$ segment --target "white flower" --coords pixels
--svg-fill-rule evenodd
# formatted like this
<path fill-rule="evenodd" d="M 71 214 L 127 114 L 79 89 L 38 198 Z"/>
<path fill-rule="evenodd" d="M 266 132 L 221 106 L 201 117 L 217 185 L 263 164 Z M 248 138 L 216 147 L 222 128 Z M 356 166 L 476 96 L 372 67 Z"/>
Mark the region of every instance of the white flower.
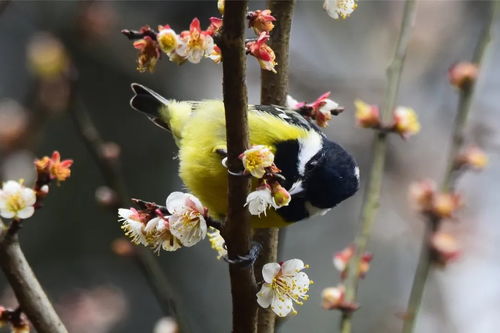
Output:
<path fill-rule="evenodd" d="M 144 218 L 136 209 L 132 208 L 128 209 L 122 208 L 118 209 L 119 221 L 123 223 L 121 227 L 125 234 L 125 235 L 129 237 L 134 244 L 141 244 L 147 246 L 148 244 L 145 236 L 144 229 L 145 227 Z"/>
<path fill-rule="evenodd" d="M 207 233 L 210 244 L 212 249 L 214 249 L 218 254 L 217 259 L 221 259 L 221 258 L 226 256 L 227 254 L 227 250 L 225 246 L 225 241 L 221 235 L 219 230 L 216 229 L 212 227 L 210 227 L 210 231 Z"/>
<path fill-rule="evenodd" d="M 251 215 L 256 215 L 260 216 L 263 212 L 266 216 L 266 210 L 270 207 L 278 208 L 273 198 L 271 190 L 269 186 L 265 186 L 256 189 L 255 191 L 249 193 L 246 200 L 245 206 L 248 206 L 248 209 Z"/>
<path fill-rule="evenodd" d="M 168 220 L 170 225 L 170 231 L 173 236 L 177 237 L 184 246 L 189 247 L 194 245 L 203 239 L 204 239 L 207 233 L 207 225 L 204 217 L 205 213 L 205 209 L 197 197 L 187 193 L 177 192 L 173 192 L 168 197 L 166 203 L 167 210 L 173 215 L 168 216 Z"/>
<path fill-rule="evenodd" d="M 285 317 L 291 312 L 297 314 L 293 306 L 293 302 L 302 305 L 302 300 L 308 300 L 308 295 L 309 285 L 312 283 L 305 272 L 300 272 L 306 267 L 301 259 L 291 259 L 280 264 L 276 263 L 269 263 L 263 266 L 262 272 L 263 278 L 265 282 L 262 286 L 261 290 L 257 293 L 257 301 L 260 306 L 264 308 L 271 306 L 272 311 L 281 317 Z"/>
<path fill-rule="evenodd" d="M 161 247 L 166 251 L 172 252 L 182 247 L 182 245 L 180 241 L 177 237 L 173 236 L 169 228 L 169 222 L 159 216 L 148 221 L 144 229 L 146 236 L 147 241 L 149 246 L 154 249 L 154 251 L 158 253 Z"/>
<path fill-rule="evenodd" d="M 246 150 L 239 156 L 242 160 L 243 165 L 246 171 L 256 178 L 262 178 L 265 174 L 266 170 L 264 169 L 272 166 L 274 162 L 274 155 L 268 146 L 261 145 L 256 145 Z"/>
<path fill-rule="evenodd" d="M 324 115 L 328 115 L 331 116 L 331 111 L 337 109 L 339 106 L 339 104 L 334 101 L 330 99 L 326 99 L 322 101 L 325 103 L 323 104 L 322 104 L 318 111 Z"/>
<path fill-rule="evenodd" d="M 180 34 L 180 37 L 182 42 L 176 50 L 176 52 L 180 57 L 185 58 L 192 63 L 199 63 L 203 56 L 209 56 L 213 51 L 215 45 L 212 37 L 200 28 L 200 21 L 196 18 L 194 18 L 191 23 L 189 31 L 185 31 Z"/>
<path fill-rule="evenodd" d="M 328 15 L 334 19 L 338 19 L 340 17 L 344 19 L 350 16 L 355 9 L 357 8 L 357 4 L 355 0 L 324 0 L 323 8 L 327 11 Z"/>
<path fill-rule="evenodd" d="M 21 183 L 11 180 L 4 183 L 2 189 L 0 189 L 0 215 L 5 218 L 9 218 L 26 219 L 32 216 L 34 212 L 34 205 L 36 202 L 36 195 L 35 191 L 22 185 Z"/>

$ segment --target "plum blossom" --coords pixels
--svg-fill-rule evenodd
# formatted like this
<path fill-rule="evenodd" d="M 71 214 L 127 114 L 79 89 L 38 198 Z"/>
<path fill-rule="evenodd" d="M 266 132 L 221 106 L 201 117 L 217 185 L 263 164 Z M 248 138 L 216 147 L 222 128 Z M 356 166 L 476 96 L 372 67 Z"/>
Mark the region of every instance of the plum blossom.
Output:
<path fill-rule="evenodd" d="M 305 272 L 302 272 L 303 269 L 309 267 L 304 265 L 303 261 L 299 259 L 293 259 L 280 263 L 269 263 L 263 266 L 262 271 L 264 282 L 260 290 L 257 294 L 257 302 L 261 307 L 266 308 L 270 307 L 275 314 L 281 317 L 285 317 L 290 313 L 297 314 L 292 303 L 302 305 L 304 300 L 308 299 L 307 293 L 309 289 L 309 285 L 313 283 L 309 278 Z"/>
<path fill-rule="evenodd" d="M 202 31 L 200 26 L 200 22 L 198 18 L 194 18 L 191 23 L 189 31 L 185 31 L 181 32 L 180 37 L 182 42 L 180 46 L 176 49 L 176 53 L 181 57 L 186 59 L 192 63 L 199 63 L 204 56 L 209 56 L 213 52 L 214 44 L 213 38 L 206 31 Z"/>
<path fill-rule="evenodd" d="M 354 0 L 324 0 L 323 8 L 327 11 L 328 15 L 334 19 L 340 18 L 344 19 L 350 16 L 357 7 L 357 2 Z"/>
<path fill-rule="evenodd" d="M 11 180 L 4 182 L 0 191 L 0 216 L 5 218 L 26 219 L 32 216 L 35 210 L 34 206 L 36 202 L 36 195 L 35 191 L 22 185 L 22 182 L 18 182 Z"/>
<path fill-rule="evenodd" d="M 259 187 L 254 191 L 249 193 L 246 200 L 245 206 L 248 206 L 248 209 L 251 215 L 255 215 L 260 216 L 263 212 L 265 216 L 267 209 L 270 207 L 278 208 L 275 202 L 269 185 L 264 185 Z"/>
<path fill-rule="evenodd" d="M 262 178 L 266 172 L 266 168 L 271 167 L 274 162 L 274 155 L 269 147 L 262 145 L 257 145 L 246 150 L 239 156 L 243 163 L 244 168 L 246 172 L 250 173 L 253 177 L 258 178 Z"/>
<path fill-rule="evenodd" d="M 401 135 L 405 139 L 419 132 L 421 127 L 416 113 L 412 108 L 399 106 L 394 110 L 393 117 L 394 121 L 393 130 L 397 133 Z"/>

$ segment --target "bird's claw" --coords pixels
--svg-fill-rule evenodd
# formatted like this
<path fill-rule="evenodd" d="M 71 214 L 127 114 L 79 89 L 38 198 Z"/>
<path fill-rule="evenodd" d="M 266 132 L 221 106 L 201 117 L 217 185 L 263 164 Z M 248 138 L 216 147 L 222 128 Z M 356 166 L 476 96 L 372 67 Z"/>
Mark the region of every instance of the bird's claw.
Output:
<path fill-rule="evenodd" d="M 259 256 L 263 248 L 261 244 L 257 242 L 252 242 L 252 245 L 249 251 L 246 255 L 240 255 L 235 259 L 230 259 L 226 256 L 222 258 L 227 262 L 232 265 L 236 265 L 242 268 L 246 268 L 252 266 L 255 262 Z"/>

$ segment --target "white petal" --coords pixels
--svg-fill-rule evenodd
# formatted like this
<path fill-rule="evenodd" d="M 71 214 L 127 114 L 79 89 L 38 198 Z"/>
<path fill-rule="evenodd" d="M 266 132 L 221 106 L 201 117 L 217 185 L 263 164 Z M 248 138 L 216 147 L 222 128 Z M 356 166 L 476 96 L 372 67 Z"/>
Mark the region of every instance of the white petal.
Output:
<path fill-rule="evenodd" d="M 274 278 L 278 273 L 280 271 L 281 267 L 278 263 L 268 263 L 263 266 L 262 270 L 262 274 L 264 281 L 271 284 Z"/>
<path fill-rule="evenodd" d="M 133 216 L 133 211 L 129 209 L 119 208 L 118 211 L 119 218 L 120 217 L 124 219 L 128 219 L 132 214 Z"/>
<path fill-rule="evenodd" d="M 298 259 L 292 259 L 285 261 L 282 265 L 282 271 L 284 275 L 294 275 L 301 270 L 304 269 L 304 264 L 302 260 Z"/>
<path fill-rule="evenodd" d="M 295 280 L 296 287 L 295 292 L 302 296 L 306 294 L 309 289 L 310 281 L 310 280 L 307 274 L 303 272 L 299 272 L 293 279 Z"/>
<path fill-rule="evenodd" d="M 290 95 L 287 95 L 286 104 L 288 108 L 292 109 L 296 109 L 296 107 L 299 102 Z"/>
<path fill-rule="evenodd" d="M 170 252 L 175 251 L 180 248 L 182 247 L 182 246 L 178 239 L 174 237 L 174 236 L 170 234 L 170 237 L 164 241 L 162 243 L 162 247 L 165 251 L 169 251 Z"/>
<path fill-rule="evenodd" d="M 262 285 L 261 289 L 257 294 L 257 302 L 260 306 L 264 308 L 268 308 L 271 304 L 273 297 L 273 292 L 270 284 L 264 284 Z"/>
<path fill-rule="evenodd" d="M 273 298 L 271 305 L 272 310 L 279 316 L 281 317 L 285 317 L 291 312 L 293 308 L 293 304 L 291 299 L 287 297 L 278 297 L 276 294 Z"/>
<path fill-rule="evenodd" d="M 204 50 L 199 48 L 194 48 L 190 53 L 188 57 L 188 60 L 192 63 L 196 64 L 200 62 L 204 54 Z"/>
<path fill-rule="evenodd" d="M 179 218 L 174 223 L 170 219 L 170 232 L 176 237 L 177 237 L 184 246 L 189 247 L 193 246 L 206 236 L 206 222 L 203 230 L 201 218 L 195 221 L 186 221 L 185 218 Z"/>
<path fill-rule="evenodd" d="M 25 205 L 30 206 L 34 205 L 36 201 L 36 192 L 29 188 L 24 188 L 23 190 L 22 188 L 21 196 L 24 201 Z"/>
<path fill-rule="evenodd" d="M 14 181 L 11 180 L 4 183 L 3 186 L 2 190 L 3 190 L 5 194 L 10 195 L 15 193 L 21 190 L 22 189 L 22 185 L 15 181 Z"/>
<path fill-rule="evenodd" d="M 173 192 L 167 197 L 166 204 L 167 210 L 172 214 L 184 211 L 185 209 L 185 204 L 186 198 L 189 196 L 185 193 L 181 192 Z"/>
<path fill-rule="evenodd" d="M 32 216 L 33 215 L 35 210 L 33 206 L 29 206 L 22 209 L 17 212 L 17 216 L 22 219 L 26 219 Z"/>
<path fill-rule="evenodd" d="M 3 218 L 7 218 L 8 219 L 12 218 L 16 215 L 15 212 L 14 212 L 7 210 L 2 210 L 1 209 L 0 214 Z"/>
<path fill-rule="evenodd" d="M 156 231 L 158 224 L 160 220 L 160 218 L 158 217 L 152 219 L 147 222 L 145 228 L 144 226 L 144 230 L 146 233 L 150 233 Z"/>
<path fill-rule="evenodd" d="M 324 102 L 326 103 L 321 107 L 319 111 L 323 113 L 330 113 L 330 111 L 335 109 L 338 108 L 339 104 L 330 99 L 326 99 Z"/>
<path fill-rule="evenodd" d="M 186 194 L 186 198 L 190 198 L 188 199 L 191 200 L 194 205 L 195 210 L 202 214 L 204 213 L 204 207 L 200 200 L 195 196 L 191 194 Z"/>

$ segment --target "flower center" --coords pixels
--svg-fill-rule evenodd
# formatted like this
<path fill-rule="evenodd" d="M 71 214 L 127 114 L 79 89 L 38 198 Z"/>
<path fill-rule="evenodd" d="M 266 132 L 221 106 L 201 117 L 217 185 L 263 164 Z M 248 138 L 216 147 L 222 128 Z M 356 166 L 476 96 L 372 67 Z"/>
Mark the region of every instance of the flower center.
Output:
<path fill-rule="evenodd" d="M 302 288 L 297 285 L 295 280 L 289 277 L 284 276 L 280 274 L 273 278 L 272 284 L 272 288 L 278 296 L 280 300 L 284 300 L 285 298 L 289 298 L 293 300 L 297 304 L 301 305 L 303 304 L 302 300 L 307 300 L 308 296 L 306 294 L 309 288 Z"/>
<path fill-rule="evenodd" d="M 15 194 L 10 195 L 7 200 L 7 210 L 14 212 L 20 211 L 25 205 L 24 201 L 19 193 L 15 193 Z"/>

